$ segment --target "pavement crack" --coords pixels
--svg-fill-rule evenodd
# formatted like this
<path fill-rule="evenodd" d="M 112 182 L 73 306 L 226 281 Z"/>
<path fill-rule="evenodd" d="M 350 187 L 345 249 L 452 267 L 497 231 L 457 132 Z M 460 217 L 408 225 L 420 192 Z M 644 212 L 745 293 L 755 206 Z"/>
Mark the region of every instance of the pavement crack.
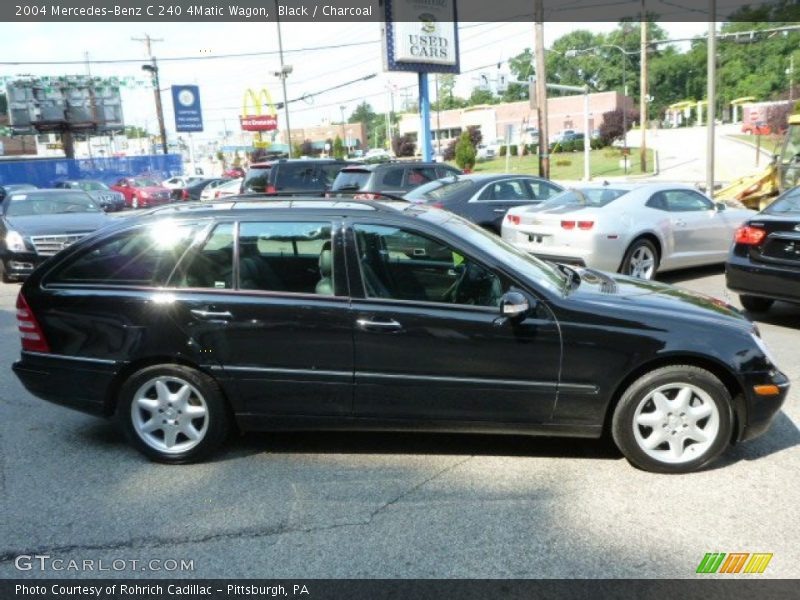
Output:
<path fill-rule="evenodd" d="M 381 513 L 431 482 L 454 470 L 474 457 L 469 456 L 447 466 L 409 488 L 383 504 L 373 511 L 364 519 L 310 527 L 293 527 L 286 523 L 267 528 L 250 528 L 234 531 L 215 533 L 202 536 L 175 538 L 152 537 L 132 538 L 128 540 L 104 544 L 81 544 L 57 546 L 33 550 L 0 550 L 0 564 L 11 562 L 20 555 L 68 554 L 74 552 L 128 550 L 147 548 L 173 547 L 181 545 L 206 543 L 224 540 L 253 539 L 273 537 L 296 533 L 306 534 L 348 527 L 368 526 Z"/>

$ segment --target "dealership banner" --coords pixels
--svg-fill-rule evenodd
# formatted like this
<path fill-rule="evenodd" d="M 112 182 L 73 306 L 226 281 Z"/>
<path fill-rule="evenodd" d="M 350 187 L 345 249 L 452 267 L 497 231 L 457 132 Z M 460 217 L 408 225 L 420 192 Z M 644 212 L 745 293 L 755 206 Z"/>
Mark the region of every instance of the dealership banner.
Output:
<path fill-rule="evenodd" d="M 202 112 L 200 102 L 199 86 L 194 85 L 173 85 L 171 89 L 173 102 L 176 132 L 203 132 L 203 127 Z"/>
<path fill-rule="evenodd" d="M 385 23 L 382 30 L 383 36 L 383 47 L 384 69 L 388 71 L 455 73 L 460 72 L 456 4 L 456 0 L 385 0 Z"/>

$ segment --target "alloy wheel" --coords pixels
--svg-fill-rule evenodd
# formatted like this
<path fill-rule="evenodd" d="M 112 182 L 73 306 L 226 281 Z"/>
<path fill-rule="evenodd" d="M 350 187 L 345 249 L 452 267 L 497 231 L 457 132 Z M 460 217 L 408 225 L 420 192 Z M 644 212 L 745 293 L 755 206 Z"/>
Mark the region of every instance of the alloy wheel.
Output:
<path fill-rule="evenodd" d="M 656 268 L 656 257 L 652 250 L 647 245 L 642 245 L 635 248 L 631 255 L 628 268 L 628 273 L 630 276 L 642 279 L 652 279 Z"/>
<path fill-rule="evenodd" d="M 717 406 L 707 392 L 697 386 L 687 383 L 670 383 L 657 388 L 645 396 L 637 406 L 632 423 L 634 438 L 642 451 L 650 457 L 662 463 L 679 464 L 692 461 L 703 455 L 715 442 L 720 430 L 720 415 Z"/>
<path fill-rule="evenodd" d="M 147 381 L 135 392 L 131 406 L 131 420 L 135 432 L 147 445 L 160 452 L 171 454 L 176 454 L 188 451 L 200 444 L 208 431 L 209 421 L 209 410 L 205 399 L 193 385 L 181 378 L 170 376 L 158 376 Z"/>

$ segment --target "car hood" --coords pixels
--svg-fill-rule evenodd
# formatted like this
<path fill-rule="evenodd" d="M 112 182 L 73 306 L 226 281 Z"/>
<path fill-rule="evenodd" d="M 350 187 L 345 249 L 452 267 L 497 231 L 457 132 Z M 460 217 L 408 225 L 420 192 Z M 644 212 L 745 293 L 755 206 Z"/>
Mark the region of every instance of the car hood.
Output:
<path fill-rule="evenodd" d="M 602 273 L 592 269 L 580 269 L 581 284 L 571 292 L 571 296 L 582 301 L 601 304 L 621 309 L 632 309 L 652 314 L 659 313 L 707 321 L 711 320 L 750 330 L 753 326 L 749 319 L 740 311 L 723 300 L 683 288 L 655 281 L 648 281 L 618 274 Z"/>
<path fill-rule="evenodd" d="M 141 187 L 133 188 L 138 191 L 145 192 L 149 194 L 164 193 L 171 193 L 170 188 L 157 186 L 149 186 L 145 187 Z"/>
<path fill-rule="evenodd" d="M 6 217 L 7 226 L 24 236 L 37 235 L 47 235 L 77 233 L 81 233 L 93 231 L 107 224 L 112 219 L 105 213 L 100 212 L 96 213 L 69 213 L 59 214 Z"/>

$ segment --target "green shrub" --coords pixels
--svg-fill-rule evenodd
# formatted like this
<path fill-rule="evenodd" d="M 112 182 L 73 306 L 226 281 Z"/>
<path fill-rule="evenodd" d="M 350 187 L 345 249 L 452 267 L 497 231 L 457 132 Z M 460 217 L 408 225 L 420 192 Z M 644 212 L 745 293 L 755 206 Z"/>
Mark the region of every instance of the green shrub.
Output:
<path fill-rule="evenodd" d="M 621 155 L 621 151 L 613 147 L 603 152 L 603 157 L 606 158 L 613 158 L 620 157 Z"/>
<path fill-rule="evenodd" d="M 499 156 L 501 157 L 505 157 L 506 155 L 507 147 L 504 145 L 503 145 L 499 147 Z"/>
<path fill-rule="evenodd" d="M 581 139 L 577 139 L 572 141 L 573 149 L 573 151 L 578 152 L 582 152 L 584 151 L 584 147 L 585 141 Z"/>
<path fill-rule="evenodd" d="M 468 131 L 463 131 L 456 146 L 455 157 L 456 163 L 462 170 L 471 171 L 475 164 L 476 158 L 476 149 L 472 142 Z"/>
<path fill-rule="evenodd" d="M 563 152 L 574 152 L 575 150 L 575 144 L 573 140 L 567 140 L 561 143 L 561 144 Z"/>
<path fill-rule="evenodd" d="M 561 142 L 555 142 L 552 147 L 551 152 L 552 153 L 559 153 L 563 151 L 563 146 Z"/>
<path fill-rule="evenodd" d="M 561 167 L 567 167 L 572 165 L 572 161 L 567 159 L 562 159 L 555 161 L 555 165 Z"/>
<path fill-rule="evenodd" d="M 511 144 L 509 147 L 511 156 L 518 156 L 518 146 L 515 144 Z"/>

